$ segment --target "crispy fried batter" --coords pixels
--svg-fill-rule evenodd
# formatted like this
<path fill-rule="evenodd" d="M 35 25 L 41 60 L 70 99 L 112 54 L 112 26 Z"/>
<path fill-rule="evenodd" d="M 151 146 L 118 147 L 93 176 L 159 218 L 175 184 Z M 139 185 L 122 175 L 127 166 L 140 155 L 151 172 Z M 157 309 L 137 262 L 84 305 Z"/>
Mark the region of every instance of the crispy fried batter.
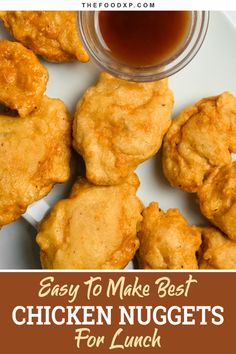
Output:
<path fill-rule="evenodd" d="M 143 211 L 143 220 L 141 224 L 141 230 L 138 234 L 140 245 L 138 256 L 140 267 L 146 269 L 194 269 L 198 268 L 196 253 L 200 246 L 201 242 L 201 232 L 195 227 L 189 225 L 178 209 L 169 209 L 166 213 L 159 209 L 158 204 L 153 202 Z"/>
<path fill-rule="evenodd" d="M 5 26 L 15 38 L 17 40 L 36 53 L 50 61 L 57 62 L 65 62 L 74 60 L 78 60 L 82 62 L 86 62 L 90 59 L 83 47 L 78 34 L 77 21 L 77 13 L 74 11 L 6 11 L 4 12 L 0 12 L 0 17 L 3 21 Z"/>
<path fill-rule="evenodd" d="M 219 230 L 215 228 L 211 227 L 205 227 L 201 229 L 203 242 L 202 245 L 199 260 L 199 265 L 201 269 L 236 269 L 236 243 L 228 238 Z"/>
<path fill-rule="evenodd" d="M 236 151 L 236 97 L 226 92 L 216 97 L 205 98 L 191 107 L 184 110 L 173 122 L 164 140 L 163 163 L 164 173 L 171 185 L 189 192 L 196 192 L 198 188 L 202 184 L 205 177 L 213 167 L 221 166 L 231 162 L 231 153 Z"/>
<path fill-rule="evenodd" d="M 71 119 L 63 103 L 59 100 L 44 97 L 39 108 L 30 115 L 24 118 L 15 118 L 7 116 L 0 116 L 0 164 L 1 168 L 0 189 L 0 226 L 12 222 L 23 214 L 28 205 L 41 198 L 49 192 L 55 183 L 65 181 L 69 178 L 70 172 L 69 164 L 70 158 L 70 145 Z"/>
<path fill-rule="evenodd" d="M 37 237 L 37 241 L 41 249 L 41 263 L 44 268 L 55 269 L 117 269 L 124 268 L 129 261 L 133 258 L 139 244 L 136 234 L 141 220 L 142 205 L 135 194 L 139 184 L 138 178 L 133 173 L 127 181 L 118 186 L 100 187 L 92 185 L 86 180 L 82 178 L 78 179 L 73 188 L 69 199 L 62 200 L 52 209 L 51 213 L 41 224 Z"/>
<path fill-rule="evenodd" d="M 12 109 L 17 110 L 20 116 L 24 117 L 31 113 L 33 109 L 40 105 L 48 80 L 48 74 L 47 70 L 39 61 L 33 52 L 29 50 L 19 43 L 5 40 L 0 40 L 0 102 Z"/>
<path fill-rule="evenodd" d="M 140 163 L 154 155 L 159 149 L 161 145 L 163 137 L 167 130 L 170 124 L 171 111 L 173 104 L 173 96 L 168 87 L 167 80 L 150 83 L 139 83 L 129 82 L 113 77 L 106 73 L 102 73 L 97 84 L 89 89 L 87 91 L 78 104 L 75 115 L 73 131 L 75 149 L 85 158 L 87 178 L 93 183 L 99 185 L 112 185 L 121 183 Z"/>
<path fill-rule="evenodd" d="M 198 191 L 198 196 L 202 213 L 214 224 L 220 228 L 227 236 L 236 241 L 236 172 L 236 161 L 231 164 L 218 168 L 214 169 L 205 181 L 201 188 Z"/>

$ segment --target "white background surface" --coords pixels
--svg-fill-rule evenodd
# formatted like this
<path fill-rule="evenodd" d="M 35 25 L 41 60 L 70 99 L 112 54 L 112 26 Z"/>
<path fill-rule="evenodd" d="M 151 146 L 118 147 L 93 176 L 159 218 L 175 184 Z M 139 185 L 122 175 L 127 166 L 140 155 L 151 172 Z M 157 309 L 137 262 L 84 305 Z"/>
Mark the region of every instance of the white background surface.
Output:
<path fill-rule="evenodd" d="M 227 16 L 232 23 L 236 26 L 236 11 L 225 11 L 226 16 Z"/>
<path fill-rule="evenodd" d="M 226 90 L 236 94 L 236 29 L 222 13 L 212 13 L 208 34 L 201 50 L 191 63 L 179 73 L 170 78 L 170 84 L 175 96 L 175 103 L 174 116 L 183 108 L 204 97 L 214 95 Z M 161 152 L 157 156 L 139 166 L 137 171 L 141 182 L 141 186 L 138 194 L 146 205 L 153 200 L 158 201 L 162 209 L 178 206 L 190 223 L 199 225 L 206 222 L 200 214 L 198 207 L 195 201 L 195 195 L 188 194 L 171 188 L 163 176 L 160 163 Z M 35 242 L 35 230 L 22 218 L 15 222 L 2 228 L 0 235 L 0 269 L 21 269 L 40 268 L 38 249 Z M 67 64 L 47 64 L 50 76 L 47 92 L 50 97 L 58 97 L 64 100 L 72 113 L 76 103 L 86 88 L 95 81 L 99 73 L 97 68 L 92 63 L 86 64 L 77 63 Z M 45 199 L 51 206 L 57 200 L 67 195 L 71 184 L 58 185 Z M 81 160 L 77 158 L 76 165 L 81 171 L 82 165 Z M 0 26 L 0 36 L 7 37 L 6 33 Z M 231 13 L 231 18 L 236 20 L 236 13 Z"/>

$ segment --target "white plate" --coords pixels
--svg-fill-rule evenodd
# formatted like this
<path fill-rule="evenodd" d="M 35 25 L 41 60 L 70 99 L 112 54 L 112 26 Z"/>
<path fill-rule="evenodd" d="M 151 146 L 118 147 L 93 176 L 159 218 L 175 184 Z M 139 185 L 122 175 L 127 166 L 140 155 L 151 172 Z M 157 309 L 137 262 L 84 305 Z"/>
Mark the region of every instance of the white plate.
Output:
<path fill-rule="evenodd" d="M 183 108 L 204 97 L 214 95 L 226 90 L 236 94 L 236 29 L 223 13 L 212 12 L 207 37 L 199 53 L 189 65 L 170 79 L 170 84 L 175 96 L 175 103 L 174 116 Z M 138 193 L 145 205 L 152 201 L 157 201 L 164 210 L 173 207 L 179 208 L 190 223 L 199 225 L 206 222 L 200 213 L 194 196 L 171 188 L 163 176 L 160 163 L 161 153 L 138 167 L 137 172 L 140 178 L 141 186 Z M 7 226 L 3 227 L 0 233 L 0 269 L 29 269 L 40 268 L 38 249 L 35 242 L 35 229 L 22 218 Z M 78 63 L 66 64 L 50 64 L 46 63 L 50 76 L 47 92 L 48 96 L 61 98 L 73 113 L 77 101 L 87 87 L 97 79 L 99 71 L 93 64 L 82 64 Z M 45 198 L 50 205 L 54 204 L 56 200 L 66 196 L 70 187 L 70 182 L 53 188 L 50 194 Z M 7 37 L 6 31 L 0 26 L 0 37 Z"/>

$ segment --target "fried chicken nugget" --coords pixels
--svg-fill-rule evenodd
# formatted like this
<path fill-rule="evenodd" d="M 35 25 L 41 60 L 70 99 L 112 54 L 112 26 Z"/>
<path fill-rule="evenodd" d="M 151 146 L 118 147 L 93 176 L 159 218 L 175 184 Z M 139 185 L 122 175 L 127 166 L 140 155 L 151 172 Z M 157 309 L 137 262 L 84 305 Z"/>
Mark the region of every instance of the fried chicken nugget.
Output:
<path fill-rule="evenodd" d="M 233 163 L 214 169 L 205 181 L 201 188 L 199 188 L 198 193 L 198 197 L 202 213 L 214 224 L 220 228 L 228 237 L 235 241 L 236 241 L 236 160 Z"/>
<path fill-rule="evenodd" d="M 219 230 L 213 227 L 205 227 L 201 229 L 203 242 L 202 245 L 199 260 L 199 265 L 201 269 L 236 269 L 236 243 L 228 238 Z"/>
<path fill-rule="evenodd" d="M 138 260 L 141 268 L 148 269 L 197 269 L 198 265 L 196 255 L 201 243 L 201 231 L 196 227 L 189 225 L 178 209 L 169 209 L 165 214 L 159 207 L 157 203 L 152 202 L 143 212 L 143 220 L 141 224 L 141 229 L 138 235 L 140 242 L 140 247 L 138 253 Z"/>
<path fill-rule="evenodd" d="M 211 169 L 231 162 L 231 153 L 236 151 L 236 98 L 231 93 L 226 92 L 218 96 L 206 98 L 197 103 L 191 107 L 184 110 L 173 122 L 164 140 L 163 149 L 163 168 L 165 176 L 173 186 L 188 192 L 196 192 L 198 188 L 202 185 L 204 179 Z"/>
<path fill-rule="evenodd" d="M 33 109 L 40 105 L 48 80 L 48 71 L 39 61 L 34 53 L 19 43 L 5 40 L 0 40 L 0 102 L 12 109 L 17 110 L 20 116 L 24 117 L 31 113 Z"/>
<path fill-rule="evenodd" d="M 142 204 L 136 196 L 136 191 L 139 185 L 139 180 L 133 173 L 123 184 L 116 186 L 103 187 L 91 185 L 86 179 L 79 178 L 73 188 L 70 197 L 57 203 L 47 218 L 42 222 L 36 239 L 41 249 L 41 261 L 43 268 L 54 269 L 117 269 L 124 268 L 134 256 L 139 244 L 136 234 L 142 219 L 141 214 L 142 208 Z"/>
<path fill-rule="evenodd" d="M 77 26 L 77 13 L 73 11 L 0 11 L 0 17 L 3 21 L 4 25 L 8 29 L 15 39 L 22 43 L 28 48 L 45 58 L 46 60 L 54 62 L 64 62 L 76 60 L 83 62 L 87 62 L 89 58 L 79 38 Z"/>
<path fill-rule="evenodd" d="M 102 73 L 98 82 L 95 86 L 89 88 L 78 104 L 75 115 L 73 129 L 73 143 L 74 147 L 84 158 L 86 165 L 86 172 L 88 180 L 97 185 L 113 185 L 121 183 L 139 164 L 154 155 L 159 149 L 161 145 L 163 137 L 167 130 L 170 124 L 171 112 L 173 104 L 173 96 L 168 87 L 168 83 L 166 79 L 161 81 L 149 83 L 139 83 L 129 82 L 112 76 L 106 73 Z"/>
<path fill-rule="evenodd" d="M 39 108 L 30 115 L 24 118 L 19 118 L 7 116 L 0 116 L 0 164 L 1 168 L 0 189 L 0 225 L 7 224 L 17 219 L 20 215 L 24 213 L 28 205 L 46 195 L 51 189 L 55 183 L 66 181 L 70 175 L 70 149 L 71 119 L 64 104 L 59 100 L 47 98 L 45 95 Z"/>

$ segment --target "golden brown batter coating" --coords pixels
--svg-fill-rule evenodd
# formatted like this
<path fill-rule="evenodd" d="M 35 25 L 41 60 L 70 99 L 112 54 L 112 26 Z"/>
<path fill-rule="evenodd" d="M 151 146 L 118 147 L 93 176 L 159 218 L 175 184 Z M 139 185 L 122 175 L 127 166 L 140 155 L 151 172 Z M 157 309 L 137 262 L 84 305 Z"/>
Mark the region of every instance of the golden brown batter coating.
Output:
<path fill-rule="evenodd" d="M 138 234 L 140 245 L 138 256 L 140 267 L 146 269 L 197 269 L 198 265 L 196 255 L 201 243 L 201 234 L 197 227 L 191 226 L 189 225 L 178 209 L 169 209 L 166 213 L 159 209 L 158 204 L 153 202 L 143 211 L 143 220 L 141 224 L 141 230 Z"/>
<path fill-rule="evenodd" d="M 221 229 L 227 236 L 236 241 L 236 161 L 231 164 L 214 169 L 208 177 L 198 192 L 198 196 L 201 210 L 204 216 L 206 216 L 210 221 Z"/>
<path fill-rule="evenodd" d="M 142 204 L 136 196 L 136 191 L 139 185 L 139 181 L 136 175 L 132 174 L 127 181 L 118 186 L 100 187 L 92 185 L 86 180 L 82 178 L 78 179 L 73 188 L 69 198 L 61 201 L 55 205 L 50 214 L 41 224 L 37 237 L 37 241 L 41 249 L 41 263 L 44 268 L 53 269 L 120 269 L 125 267 L 134 256 L 139 244 L 136 234 L 142 219 L 141 214 L 142 208 Z"/>
<path fill-rule="evenodd" d="M 48 74 L 47 70 L 39 61 L 33 52 L 29 50 L 19 43 L 5 40 L 0 40 L 0 102 L 12 109 L 17 110 L 20 116 L 24 117 L 31 113 L 34 109 L 40 105 L 48 80 Z"/>
<path fill-rule="evenodd" d="M 202 237 L 203 241 L 200 254 L 199 261 L 199 265 L 201 269 L 236 269 L 236 242 L 229 239 L 219 230 L 215 228 L 211 227 L 205 227 L 201 229 L 202 233 Z"/>
<path fill-rule="evenodd" d="M 50 61 L 57 62 L 65 62 L 74 60 L 78 60 L 82 62 L 86 62 L 90 59 L 83 47 L 78 34 L 77 23 L 77 12 L 73 11 L 0 11 L 0 17 L 3 21 L 5 26 L 14 37 L 14 38 L 39 55 Z"/>
<path fill-rule="evenodd" d="M 231 93 L 226 92 L 218 96 L 206 98 L 197 103 L 191 107 L 184 110 L 173 122 L 164 140 L 163 159 L 163 167 L 165 176 L 173 186 L 184 190 L 188 192 L 196 192 L 198 188 L 202 185 L 204 179 L 211 169 L 231 162 L 231 153 L 236 151 L 236 98 Z"/>
<path fill-rule="evenodd" d="M 170 124 L 170 120 L 173 103 L 173 95 L 169 89 L 167 80 L 149 83 L 138 83 L 130 82 L 116 78 L 106 73 L 102 73 L 97 84 L 89 88 L 77 105 L 74 122 L 73 133 L 74 139 L 73 143 L 75 148 L 84 158 L 86 165 L 87 178 L 93 183 L 99 185 L 112 185 L 121 183 L 139 164 L 154 155 L 159 149 L 161 145 L 163 137 L 167 130 Z"/>
<path fill-rule="evenodd" d="M 55 183 L 66 181 L 70 175 L 70 149 L 71 119 L 64 104 L 59 100 L 47 98 L 45 95 L 39 108 L 30 115 L 24 118 L 20 118 L 5 116 L 0 116 L 0 164 L 1 168 L 0 189 L 0 225 L 7 224 L 17 219 L 20 215 L 24 213 L 28 205 L 46 195 L 51 189 Z"/>

